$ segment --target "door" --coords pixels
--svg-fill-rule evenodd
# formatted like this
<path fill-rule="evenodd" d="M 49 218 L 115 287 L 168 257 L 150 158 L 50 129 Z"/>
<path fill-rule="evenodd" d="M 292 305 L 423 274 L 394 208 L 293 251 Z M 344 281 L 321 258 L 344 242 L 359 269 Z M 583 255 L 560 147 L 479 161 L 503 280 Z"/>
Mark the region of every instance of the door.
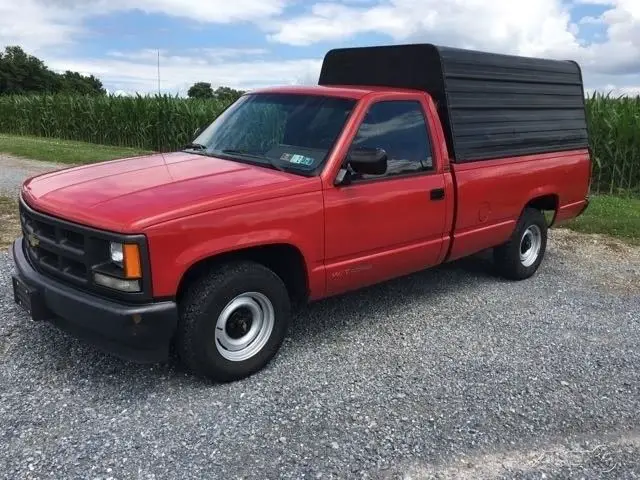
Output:
<path fill-rule="evenodd" d="M 445 235 L 446 205 L 451 199 L 444 198 L 445 182 L 443 174 L 437 172 L 422 103 L 417 100 L 382 100 L 371 105 L 354 138 L 351 147 L 383 148 L 388 154 L 387 172 L 381 175 L 353 175 L 349 184 L 334 186 L 325 190 L 325 263 L 327 275 L 327 294 L 336 294 L 423 269 L 438 263 Z"/>

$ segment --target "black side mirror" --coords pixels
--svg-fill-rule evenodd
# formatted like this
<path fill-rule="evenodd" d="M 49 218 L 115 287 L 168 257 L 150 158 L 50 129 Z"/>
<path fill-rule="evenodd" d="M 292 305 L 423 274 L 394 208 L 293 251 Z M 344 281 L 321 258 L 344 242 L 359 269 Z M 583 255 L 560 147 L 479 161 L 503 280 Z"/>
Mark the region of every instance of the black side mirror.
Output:
<path fill-rule="evenodd" d="M 388 156 L 385 150 L 380 148 L 359 148 L 351 150 L 347 158 L 347 162 L 356 173 L 375 175 L 381 175 L 386 173 Z"/>

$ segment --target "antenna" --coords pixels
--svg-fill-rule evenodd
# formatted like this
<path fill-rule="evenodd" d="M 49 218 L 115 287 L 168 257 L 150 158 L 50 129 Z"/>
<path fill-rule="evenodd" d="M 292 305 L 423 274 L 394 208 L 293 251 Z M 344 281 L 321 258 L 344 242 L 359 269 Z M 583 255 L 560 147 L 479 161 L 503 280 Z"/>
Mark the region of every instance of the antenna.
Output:
<path fill-rule="evenodd" d="M 158 92 L 158 119 L 157 132 L 158 150 L 160 153 L 165 164 L 166 164 L 166 160 L 162 151 L 162 142 L 161 138 L 162 130 L 161 128 L 162 124 L 162 110 L 163 106 L 161 96 L 161 88 L 160 65 L 160 50 L 158 47 L 157 52 L 157 70 Z"/>

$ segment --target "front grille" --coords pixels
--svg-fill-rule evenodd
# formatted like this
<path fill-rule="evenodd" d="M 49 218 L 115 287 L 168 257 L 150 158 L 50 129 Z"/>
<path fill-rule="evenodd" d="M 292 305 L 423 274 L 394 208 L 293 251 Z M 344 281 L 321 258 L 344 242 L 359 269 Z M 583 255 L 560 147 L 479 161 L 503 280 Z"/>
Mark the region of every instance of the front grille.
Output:
<path fill-rule="evenodd" d="M 107 232 L 67 221 L 34 210 L 21 199 L 19 208 L 21 224 L 24 239 L 23 244 L 26 255 L 35 270 L 43 274 L 88 291 L 108 297 L 134 302 L 150 299 L 151 284 L 145 235 L 124 235 L 113 232 Z M 99 272 L 118 276 L 110 262 L 109 245 L 111 241 L 125 243 L 136 243 L 140 246 L 143 271 L 142 292 L 128 293 L 116 291 L 97 284 L 93 282 L 93 272 Z"/>
<path fill-rule="evenodd" d="M 21 202 L 20 207 L 20 215 L 26 253 L 33 266 L 42 273 L 49 274 L 75 284 L 85 286 L 90 283 L 92 267 L 95 263 L 89 256 L 96 258 L 95 254 L 99 254 L 99 250 L 107 250 L 108 244 L 101 240 L 92 238 L 80 227 L 34 211 Z"/>

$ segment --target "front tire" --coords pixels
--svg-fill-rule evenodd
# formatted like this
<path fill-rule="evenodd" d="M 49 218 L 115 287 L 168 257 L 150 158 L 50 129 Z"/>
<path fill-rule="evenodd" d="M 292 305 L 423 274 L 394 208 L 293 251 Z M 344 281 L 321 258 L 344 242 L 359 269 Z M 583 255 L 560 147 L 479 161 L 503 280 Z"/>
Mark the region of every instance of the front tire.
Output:
<path fill-rule="evenodd" d="M 544 257 L 546 251 L 548 227 L 543 213 L 539 210 L 527 207 L 523 212 L 509 241 L 494 249 L 494 261 L 499 272 L 503 277 L 513 280 L 524 280 L 534 275 L 538 269 Z"/>
<path fill-rule="evenodd" d="M 187 289 L 180 306 L 181 315 L 177 338 L 177 348 L 180 359 L 192 372 L 215 381 L 224 382 L 239 380 L 255 373 L 267 365 L 278 351 L 285 337 L 291 318 L 291 305 L 286 287 L 281 279 L 272 271 L 258 263 L 244 261 L 227 264 L 212 270 L 191 284 Z"/>

